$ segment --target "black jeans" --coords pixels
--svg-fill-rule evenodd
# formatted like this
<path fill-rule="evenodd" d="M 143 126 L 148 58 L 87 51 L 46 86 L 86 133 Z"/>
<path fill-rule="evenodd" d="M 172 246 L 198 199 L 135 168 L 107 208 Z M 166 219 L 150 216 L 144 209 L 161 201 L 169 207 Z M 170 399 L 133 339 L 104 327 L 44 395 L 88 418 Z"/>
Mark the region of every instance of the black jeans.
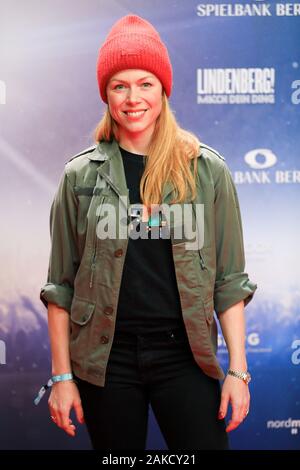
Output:
<path fill-rule="evenodd" d="M 86 424 L 93 448 L 97 450 L 125 449 L 132 450 L 145 450 L 147 434 L 149 403 L 169 449 L 176 450 L 229 449 L 228 436 L 225 430 L 226 426 L 225 420 L 218 419 L 221 390 L 219 381 L 204 374 L 194 359 L 185 330 L 175 329 L 164 332 L 142 335 L 120 334 L 116 331 L 107 367 L 105 387 L 99 387 L 76 377 L 85 417 Z"/>

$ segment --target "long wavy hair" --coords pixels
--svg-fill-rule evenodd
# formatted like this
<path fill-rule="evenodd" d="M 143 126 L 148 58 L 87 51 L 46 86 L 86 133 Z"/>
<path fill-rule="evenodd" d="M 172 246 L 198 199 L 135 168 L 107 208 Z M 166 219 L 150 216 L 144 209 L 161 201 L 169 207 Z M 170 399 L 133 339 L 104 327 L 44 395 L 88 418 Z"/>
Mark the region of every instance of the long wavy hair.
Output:
<path fill-rule="evenodd" d="M 170 181 L 175 189 L 175 197 L 169 204 L 182 202 L 195 199 L 196 195 L 197 161 L 200 150 L 200 142 L 197 136 L 191 132 L 181 128 L 177 122 L 174 114 L 169 105 L 168 99 L 163 89 L 162 100 L 162 107 L 161 112 L 156 121 L 150 144 L 147 150 L 145 168 L 140 183 L 141 202 L 150 209 L 151 204 L 162 204 L 162 195 L 165 182 Z M 103 140 L 107 141 L 111 141 L 113 137 L 119 142 L 118 125 L 111 115 L 108 104 L 102 118 L 94 130 L 93 136 L 96 143 Z"/>

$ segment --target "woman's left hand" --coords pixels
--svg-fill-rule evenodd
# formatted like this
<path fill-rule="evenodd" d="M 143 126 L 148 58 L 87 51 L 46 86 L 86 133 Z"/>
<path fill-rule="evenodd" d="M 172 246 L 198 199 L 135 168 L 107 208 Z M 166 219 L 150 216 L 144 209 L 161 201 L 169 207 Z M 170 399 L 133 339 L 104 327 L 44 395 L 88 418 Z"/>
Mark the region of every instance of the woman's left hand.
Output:
<path fill-rule="evenodd" d="M 241 379 L 228 375 L 227 375 L 222 385 L 221 402 L 219 410 L 219 419 L 225 418 L 227 413 L 228 408 L 228 404 L 231 403 L 232 411 L 232 416 L 227 427 L 226 428 L 226 432 L 229 432 L 237 428 L 243 421 L 246 417 L 249 411 L 250 403 L 250 395 L 248 386 Z"/>

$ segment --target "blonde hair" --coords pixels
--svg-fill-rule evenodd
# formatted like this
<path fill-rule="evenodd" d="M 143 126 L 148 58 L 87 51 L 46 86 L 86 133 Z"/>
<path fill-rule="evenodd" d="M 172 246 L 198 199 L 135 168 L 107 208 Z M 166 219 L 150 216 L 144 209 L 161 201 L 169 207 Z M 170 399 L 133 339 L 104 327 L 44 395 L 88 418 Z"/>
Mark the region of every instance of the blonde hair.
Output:
<path fill-rule="evenodd" d="M 170 181 L 173 185 L 176 191 L 176 196 L 169 204 L 183 202 L 190 198 L 194 200 L 196 196 L 197 161 L 200 150 L 200 142 L 197 136 L 191 132 L 181 128 L 177 122 L 173 112 L 169 105 L 168 98 L 163 90 L 161 112 L 156 121 L 150 144 L 147 150 L 145 169 L 140 182 L 140 191 L 142 203 L 149 208 L 154 204 L 161 204 L 163 188 L 166 181 Z M 103 116 L 94 131 L 94 138 L 97 143 L 102 140 L 109 141 L 114 137 L 118 142 L 118 125 L 112 117 L 107 106 Z M 193 173 L 191 169 L 191 162 L 193 162 Z"/>

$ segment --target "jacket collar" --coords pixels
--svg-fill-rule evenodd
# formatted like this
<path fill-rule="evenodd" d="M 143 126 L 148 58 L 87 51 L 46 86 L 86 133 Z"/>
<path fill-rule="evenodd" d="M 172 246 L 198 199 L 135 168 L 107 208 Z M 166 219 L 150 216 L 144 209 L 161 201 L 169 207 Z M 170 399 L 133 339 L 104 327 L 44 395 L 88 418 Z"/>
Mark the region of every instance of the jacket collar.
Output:
<path fill-rule="evenodd" d="M 119 149 L 118 142 L 113 138 L 110 142 L 102 141 L 98 143 L 93 151 L 89 153 L 88 158 L 93 161 L 104 162 L 98 166 L 97 171 L 101 177 L 103 177 L 116 193 L 120 196 L 128 196 L 128 189 L 126 183 L 125 170 L 124 172 L 122 157 Z"/>
<path fill-rule="evenodd" d="M 128 196 L 128 191 L 122 157 L 118 143 L 114 137 L 113 137 L 111 141 L 102 141 L 98 143 L 93 151 L 88 154 L 88 158 L 93 161 L 104 162 L 98 166 L 97 171 L 107 182 L 119 196 Z M 174 190 L 173 184 L 169 181 L 167 181 L 164 186 L 162 198 L 162 203 L 168 203 L 169 197 Z M 201 155 L 201 151 L 198 156 L 199 157 Z"/>

